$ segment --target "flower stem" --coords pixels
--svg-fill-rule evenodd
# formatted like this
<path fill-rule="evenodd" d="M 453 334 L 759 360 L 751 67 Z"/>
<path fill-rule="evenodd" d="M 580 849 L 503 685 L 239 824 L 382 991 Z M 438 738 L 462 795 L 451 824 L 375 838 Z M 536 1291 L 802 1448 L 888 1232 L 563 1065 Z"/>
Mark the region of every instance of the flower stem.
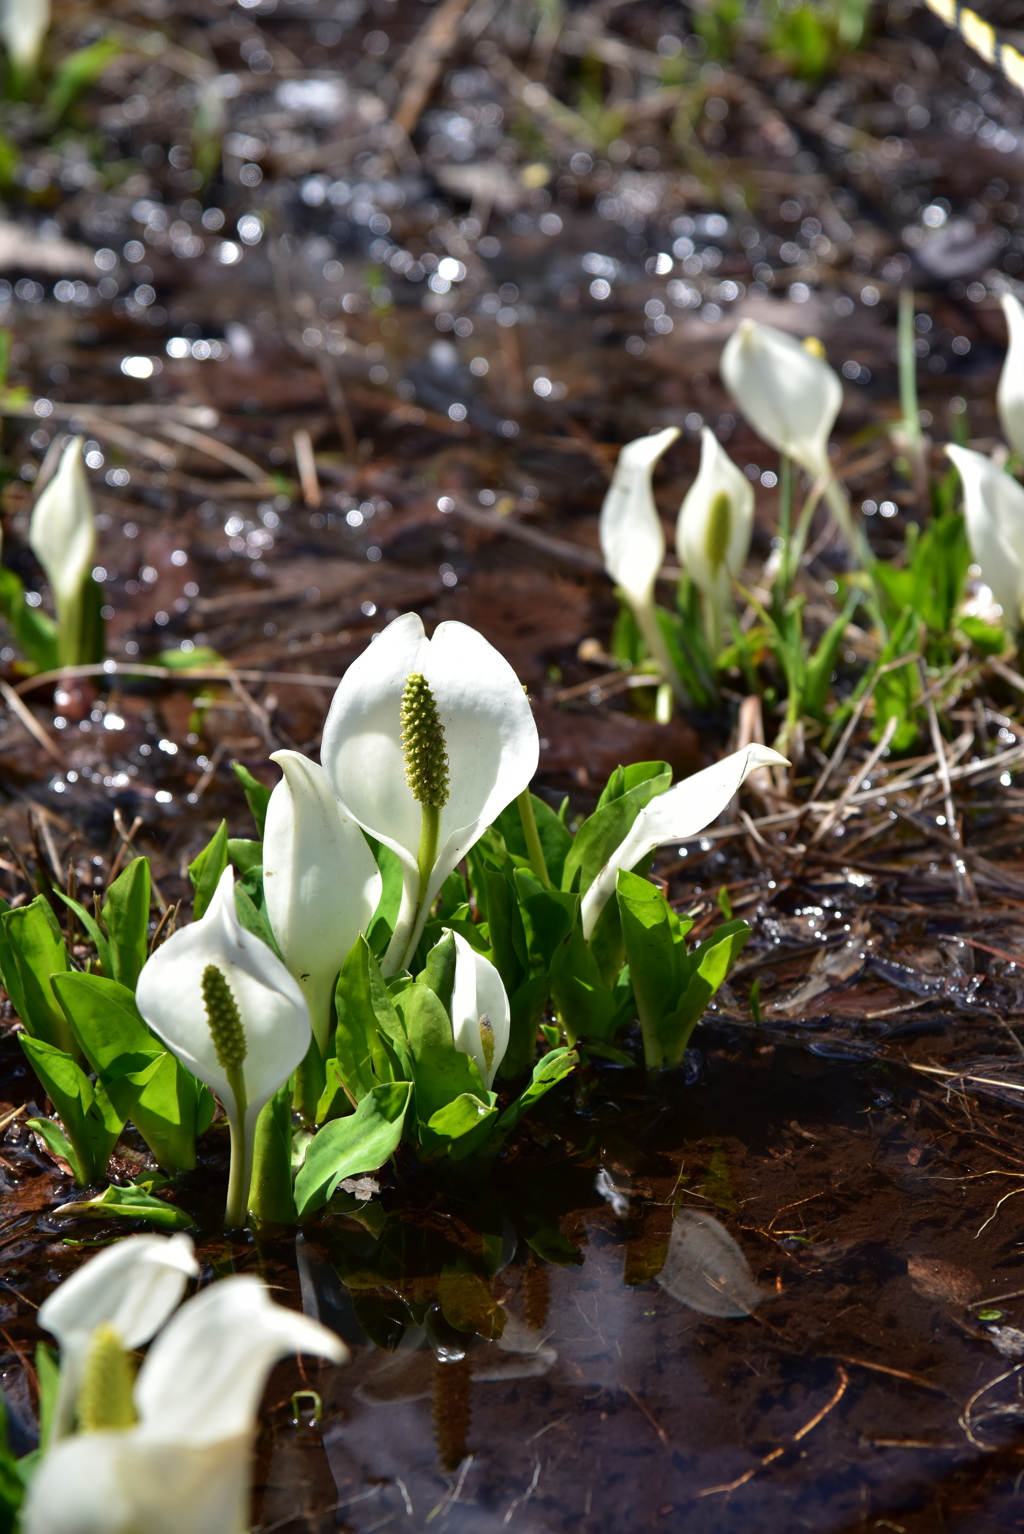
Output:
<path fill-rule="evenodd" d="M 252 1170 L 252 1145 L 247 1135 L 245 1122 L 248 1103 L 242 1066 L 228 1066 L 226 1072 L 229 1089 L 234 1099 L 234 1114 L 229 1116 L 231 1143 L 231 1154 L 228 1193 L 225 1215 L 225 1229 L 242 1228 L 246 1224 L 248 1199 Z"/>
<path fill-rule="evenodd" d="M 686 688 L 673 662 L 656 616 L 653 601 L 643 605 L 637 604 L 633 609 L 638 628 L 650 654 L 681 708 L 691 708 L 691 702 Z"/>
<path fill-rule="evenodd" d="M 517 802 L 531 867 L 535 875 L 545 887 L 551 888 L 551 882 L 538 829 L 529 785 L 517 796 Z"/>
<path fill-rule="evenodd" d="M 426 917 L 425 903 L 429 898 L 428 891 L 440 843 L 441 807 L 421 802 L 421 830 L 417 861 L 418 873 L 418 890 L 413 918 L 409 930 L 409 936 L 397 966 L 398 970 L 408 967 L 420 938 Z M 388 966 L 385 970 L 385 974 L 395 972 Z"/>

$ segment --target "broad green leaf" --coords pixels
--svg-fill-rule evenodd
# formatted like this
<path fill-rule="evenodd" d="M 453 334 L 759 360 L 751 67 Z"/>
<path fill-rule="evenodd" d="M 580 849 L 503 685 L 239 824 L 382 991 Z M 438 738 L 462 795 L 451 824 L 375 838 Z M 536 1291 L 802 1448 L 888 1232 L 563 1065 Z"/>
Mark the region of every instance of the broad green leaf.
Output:
<path fill-rule="evenodd" d="M 109 947 L 113 978 L 133 991 L 147 957 L 149 916 L 151 897 L 150 867 L 148 858 L 138 857 L 133 859 L 110 887 L 101 913 L 109 935 Z"/>
<path fill-rule="evenodd" d="M 76 1043 L 52 989 L 51 976 L 69 971 L 70 962 L 58 924 L 49 903 L 43 895 L 39 895 L 31 903 L 16 910 L 8 910 L 1 918 L 12 955 L 25 1011 L 18 1013 L 27 1030 L 32 1036 L 71 1054 L 76 1053 Z"/>
<path fill-rule="evenodd" d="M 263 842 L 238 838 L 229 838 L 227 844 L 228 857 L 242 876 L 246 874 L 252 869 L 263 864 Z"/>
<path fill-rule="evenodd" d="M 670 1065 L 680 1063 L 693 1031 L 713 997 L 731 970 L 750 933 L 748 925 L 741 920 L 716 928 L 712 935 L 688 956 L 684 966 L 685 989 L 675 1009 L 663 1015 L 659 1025 L 659 1033 L 666 1061 Z"/>
<path fill-rule="evenodd" d="M 571 931 L 578 907 L 578 897 L 574 894 L 543 888 L 530 873 L 519 870 L 514 876 L 513 885 L 517 897 L 530 969 L 532 973 L 543 973 L 549 971 L 555 953 Z"/>
<path fill-rule="evenodd" d="M 565 860 L 562 882 L 563 890 L 572 888 L 577 869 L 580 875 L 579 892 L 584 894 L 610 855 L 622 842 L 642 808 L 671 785 L 672 773 L 667 763 L 636 763 L 632 767 L 616 770 L 622 774 L 623 791 L 603 804 L 583 823 Z M 648 771 L 648 775 L 641 778 L 640 771 Z"/>
<path fill-rule="evenodd" d="M 509 1043 L 498 1072 L 503 1081 L 513 1080 L 529 1071 L 533 1064 L 538 1033 L 550 991 L 550 978 L 546 972 L 527 978 L 510 997 L 510 1030 Z"/>
<path fill-rule="evenodd" d="M 147 1179 L 145 1185 L 109 1186 L 100 1195 L 84 1201 L 67 1203 L 57 1208 L 54 1213 L 62 1217 L 88 1217 L 103 1219 L 114 1217 L 144 1221 L 160 1229 L 173 1230 L 195 1229 L 195 1222 L 187 1212 L 155 1196 L 149 1190 L 153 1185 L 153 1179 Z"/>
<path fill-rule="evenodd" d="M 58 70 L 47 94 L 45 108 L 47 115 L 55 121 L 61 119 L 77 98 L 96 82 L 108 67 L 123 51 L 124 43 L 115 36 L 108 35 L 75 51 L 64 59 Z"/>
<path fill-rule="evenodd" d="M 240 762 L 235 761 L 231 765 L 241 785 L 261 839 L 264 834 L 266 816 L 271 790 L 262 783 Z"/>
<path fill-rule="evenodd" d="M 236 913 L 241 925 L 264 943 L 280 958 L 282 957 L 277 942 L 263 908 L 254 901 L 250 892 L 250 882 L 256 874 L 262 875 L 262 865 L 258 868 L 249 868 L 244 880 L 237 881 L 234 889 Z"/>
<path fill-rule="evenodd" d="M 560 1021 L 571 1043 L 584 1036 L 602 1039 L 609 1038 L 617 1008 L 615 994 L 604 984 L 595 959 L 577 924 L 554 958 L 551 971 L 551 995 Z"/>
<path fill-rule="evenodd" d="M 485 1098 L 486 1091 L 477 1068 L 471 1057 L 456 1048 L 453 1041 L 452 1024 L 440 1000 L 426 984 L 414 983 L 398 999 L 398 1008 L 403 1020 L 412 1058 L 416 1117 L 422 1123 L 427 1124 L 436 1112 L 464 1092 Z"/>
<path fill-rule="evenodd" d="M 220 879 L 227 865 L 228 858 L 227 841 L 227 823 L 223 820 L 211 840 L 190 865 L 188 871 L 194 890 L 193 917 L 196 921 L 204 914 L 212 899 Z"/>
<path fill-rule="evenodd" d="M 399 1145 L 412 1090 L 410 1082 L 391 1082 L 377 1085 L 363 1098 L 355 1112 L 347 1117 L 333 1120 L 319 1131 L 310 1145 L 295 1183 L 295 1196 L 298 1220 L 303 1221 L 327 1202 L 344 1179 L 377 1170 L 395 1151 Z"/>
<path fill-rule="evenodd" d="M 371 980 L 371 965 L 377 967 L 365 938 L 360 936 L 347 957 L 337 981 L 335 996 L 338 1023 L 334 1038 L 334 1052 L 325 1062 L 326 1088 L 317 1110 L 317 1123 L 347 1110 L 348 1096 L 339 1089 L 342 1083 L 357 1103 L 382 1081 L 389 1081 L 393 1075 L 390 1055 L 381 1033 Z M 388 1011 L 393 1015 L 393 1028 L 401 1034 L 401 1025 L 388 997 Z"/>
<path fill-rule="evenodd" d="M 426 1124 L 421 1123 L 419 1134 L 422 1154 L 429 1156 L 444 1155 L 455 1162 L 486 1151 L 499 1111 L 495 1102 L 490 1102 L 473 1092 L 464 1092 L 435 1112 Z"/>
<path fill-rule="evenodd" d="M 124 1119 L 118 1115 L 101 1085 L 94 1088 L 87 1075 L 70 1055 L 42 1040 L 23 1033 L 19 1036 L 22 1048 L 58 1113 L 73 1154 L 69 1159 L 79 1185 L 85 1185 L 104 1173 L 111 1152 L 124 1126 Z"/>
<path fill-rule="evenodd" d="M 665 1012 L 676 1007 L 682 982 L 681 968 L 671 925 L 671 910 L 663 894 L 649 881 L 622 869 L 617 876 L 617 900 L 626 952 L 643 1035 L 647 1068 L 659 1068 L 664 1062 L 664 1049 L 659 1033 L 659 1025 Z"/>
<path fill-rule="evenodd" d="M 59 649 L 57 628 L 52 618 L 40 608 L 27 605 L 23 584 L 14 571 L 5 566 L 0 566 L 0 611 L 5 619 L 17 647 L 28 663 L 26 669 L 32 672 L 43 672 L 56 669 L 59 663 Z"/>
<path fill-rule="evenodd" d="M 500 975 L 508 996 L 512 995 L 530 973 L 530 969 L 525 936 L 515 888 L 510 875 L 488 862 L 482 862 L 480 870 L 481 887 L 484 892 L 492 951 L 492 960 Z"/>
<path fill-rule="evenodd" d="M 478 1335 L 494 1342 L 502 1335 L 506 1317 L 505 1308 L 493 1295 L 490 1287 L 481 1276 L 460 1266 L 442 1270 L 437 1282 L 437 1298 L 447 1322 L 457 1330 Z"/>

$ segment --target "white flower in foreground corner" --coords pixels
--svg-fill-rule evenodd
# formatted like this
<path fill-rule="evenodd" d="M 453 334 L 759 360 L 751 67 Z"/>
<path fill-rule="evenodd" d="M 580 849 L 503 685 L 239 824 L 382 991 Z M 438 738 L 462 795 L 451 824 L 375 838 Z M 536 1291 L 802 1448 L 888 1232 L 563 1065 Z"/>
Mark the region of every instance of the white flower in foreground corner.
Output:
<path fill-rule="evenodd" d="M 240 1226 L 245 1220 L 251 1174 L 254 1127 L 260 1110 L 304 1059 L 309 1047 L 311 1030 L 308 1007 L 298 983 L 267 945 L 240 925 L 235 908 L 233 870 L 226 868 L 204 917 L 173 934 L 143 966 L 135 998 L 143 1018 L 181 1062 L 219 1097 L 229 1121 L 232 1139 L 231 1171 L 226 1219 L 229 1226 Z"/>
<path fill-rule="evenodd" d="M 1024 603 L 1024 486 L 982 453 L 954 445 L 946 445 L 946 452 L 958 471 L 963 486 L 965 522 L 969 545 L 985 581 L 1002 609 L 1007 628 L 1014 631 L 1020 628 Z"/>
<path fill-rule="evenodd" d="M 0 0 L 0 38 L 17 69 L 23 73 L 34 71 L 50 21 L 50 0 Z"/>
<path fill-rule="evenodd" d="M 816 481 L 825 481 L 824 494 L 848 541 L 852 537 L 848 504 L 841 486 L 834 477 L 828 452 L 829 437 L 843 401 L 842 382 L 825 359 L 820 344 L 810 339 L 803 343 L 777 328 L 742 319 L 723 349 L 720 365 L 721 377 L 750 425 L 769 444 L 790 457 Z"/>
<path fill-rule="evenodd" d="M 603 907 L 614 891 L 618 870 L 633 868 L 646 855 L 662 844 L 691 839 L 712 823 L 721 813 L 749 775 L 760 767 L 776 764 L 788 765 L 786 758 L 773 749 L 759 745 L 749 745 L 677 784 L 651 801 L 640 811 L 629 832 L 601 869 L 581 901 L 582 934 L 589 940 Z"/>
<path fill-rule="evenodd" d="M 382 969 L 390 975 L 405 967 L 415 950 L 432 903 L 446 877 L 493 820 L 529 783 L 538 765 L 539 739 L 529 702 L 511 666 L 476 630 L 457 622 L 442 622 L 428 641 L 418 614 L 408 613 L 393 621 L 349 668 L 335 694 L 324 729 L 321 751 L 324 772 L 343 812 L 395 852 L 403 866 L 404 897 Z"/>
<path fill-rule="evenodd" d="M 61 1351 L 60 1385 L 53 1429 L 54 1443 L 71 1431 L 81 1385 L 98 1327 L 112 1330 L 124 1350 L 134 1350 L 150 1340 L 179 1305 L 189 1278 L 199 1274 L 190 1238 L 181 1232 L 171 1236 L 141 1235 L 121 1239 L 91 1259 L 54 1289 L 38 1310 L 39 1324 L 59 1340 Z"/>
<path fill-rule="evenodd" d="M 207 1287 L 180 1309 L 153 1344 L 131 1391 L 127 1359 L 110 1352 L 105 1359 L 106 1375 L 91 1382 L 93 1397 L 107 1407 L 107 1421 L 55 1446 L 44 1459 L 30 1487 L 22 1523 L 24 1534 L 245 1534 L 250 1528 L 250 1486 L 257 1411 L 269 1371 L 278 1360 L 296 1351 L 343 1363 L 348 1353 L 339 1339 L 319 1323 L 274 1304 L 260 1278 L 238 1275 Z"/>
<path fill-rule="evenodd" d="M 456 1048 L 473 1058 L 489 1091 L 508 1046 L 510 1027 L 510 1005 L 500 974 L 492 963 L 474 949 L 461 935 L 453 932 L 456 954 L 455 973 L 451 1004 L 454 1041 Z"/>
<path fill-rule="evenodd" d="M 375 861 L 359 825 L 342 813 L 319 764 L 292 750 L 281 750 L 270 755 L 284 774 L 270 796 L 263 840 L 264 893 L 271 926 L 286 963 L 306 996 L 312 1027 L 322 1056 L 326 1053 L 334 987 L 339 971 L 357 938 L 369 926 L 380 898 L 382 881 Z"/>
<path fill-rule="evenodd" d="M 51 585 L 58 621 L 64 628 L 72 622 L 81 599 L 82 589 L 92 570 L 96 539 L 93 503 L 82 460 L 83 442 L 77 437 L 64 451 L 57 471 L 38 497 L 31 514 L 28 540 Z"/>
<path fill-rule="evenodd" d="M 699 473 L 683 501 L 677 521 L 676 540 L 679 560 L 705 597 L 711 651 L 716 656 L 721 647 L 724 615 L 729 603 L 731 581 L 738 575 L 748 555 L 753 525 L 755 497 L 752 483 L 731 459 L 712 431 L 706 425 L 701 432 L 702 446 Z"/>
<path fill-rule="evenodd" d="M 607 573 L 625 595 L 648 650 L 683 706 L 688 703 L 685 691 L 669 655 L 654 610 L 655 582 L 665 555 L 665 538 L 653 495 L 652 474 L 657 461 L 679 434 L 678 428 L 671 427 L 625 444 L 620 452 L 613 478 L 605 497 L 599 519 L 600 543 Z"/>
<path fill-rule="evenodd" d="M 1006 292 L 1001 299 L 1008 330 L 1008 347 L 1000 377 L 997 393 L 998 412 L 1004 436 L 1014 453 L 1024 457 L 1024 308 L 1014 295 Z"/>

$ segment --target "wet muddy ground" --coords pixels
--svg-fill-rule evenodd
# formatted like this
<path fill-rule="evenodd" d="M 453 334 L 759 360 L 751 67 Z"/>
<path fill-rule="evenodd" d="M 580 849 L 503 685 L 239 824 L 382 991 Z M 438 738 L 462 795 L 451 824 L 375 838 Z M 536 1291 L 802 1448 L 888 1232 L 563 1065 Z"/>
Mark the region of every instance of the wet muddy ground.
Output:
<path fill-rule="evenodd" d="M 545 29 L 519 4 L 151 4 L 55 8 L 59 51 L 118 29 L 128 46 L 57 134 L 33 105 L 6 107 L 5 128 L 21 155 L 0 222 L 0 315 L 14 342 L 4 420 L 3 558 L 49 601 L 26 543 L 28 509 L 68 430 L 88 437 L 112 658 L 153 672 L 35 682 L 0 650 L 9 689 L 0 738 L 0 889 L 17 900 L 50 881 L 102 891 L 131 846 L 151 856 L 161 910 L 188 896 L 186 866 L 221 819 L 249 834 L 231 759 L 271 781 L 266 756 L 279 745 L 315 752 L 333 681 L 398 611 L 472 623 L 504 651 L 531 691 L 543 740 L 538 792 L 585 812 L 617 762 L 659 757 L 684 774 L 727 747 L 736 713 L 654 724 L 649 697 L 624 687 L 605 657 L 617 605 L 597 559 L 596 514 L 620 443 L 657 425 L 681 427 L 656 488 L 668 527 L 694 471 L 705 421 L 760 488 L 750 584 L 756 583 L 776 525 L 778 461 L 734 413 L 716 372 L 722 341 L 743 314 L 821 338 L 847 385 L 836 439 L 877 552 L 891 558 L 925 509 L 879 428 L 896 419 L 896 289 L 915 286 L 922 423 L 938 445 L 964 420 L 974 446 L 991 444 L 1004 333 L 998 299 L 1024 272 L 1024 113 L 1020 99 L 926 13 L 898 0 L 876 9 L 869 43 L 812 83 L 747 37 L 719 61 L 680 6 L 573 8 Z M 241 1247 L 203 1238 L 207 1274 L 257 1266 L 294 1303 L 338 1327 L 354 1351 L 347 1368 L 283 1365 L 268 1391 L 256 1506 L 260 1530 L 503 1529 L 954 1530 L 964 1534 L 1022 1526 L 1024 1301 L 1018 1196 L 1024 1189 L 1024 799 L 1012 783 L 1022 737 L 1014 681 L 993 672 L 972 679 L 953 709 L 965 760 L 1006 762 L 957 784 L 969 877 L 952 869 L 932 788 L 877 801 L 806 857 L 787 807 L 805 798 L 825 761 L 812 730 L 795 783 L 748 806 L 783 823 L 706 839 L 661 859 L 676 904 L 710 925 L 722 884 L 755 933 L 683 1071 L 650 1088 L 639 1073 L 603 1064 L 574 1077 L 529 1119 L 487 1185 L 444 1187 L 405 1160 L 310 1227 Z M 18 1121 L 41 1094 L 22 1062 L 8 1003 L 0 1056 L 0 1369 L 19 1447 L 34 1439 L 33 1311 L 54 1282 L 118 1229 L 56 1217 L 72 1183 Z M 709 1210 L 740 1244 L 760 1294 L 749 1316 L 707 1317 L 660 1285 L 674 1217 Z M 212 1230 L 227 1162 L 217 1128 L 177 1199 Z M 829 582 L 843 562 L 823 523 L 803 580 L 812 627 L 832 617 Z M 869 637 L 851 628 L 835 686 L 848 693 L 872 652 Z M 111 1170 L 128 1179 L 146 1164 L 129 1134 Z M 836 795 L 870 747 L 865 733 L 829 790 Z M 402 1333 L 403 1300 L 427 1310 L 428 1325 Z"/>

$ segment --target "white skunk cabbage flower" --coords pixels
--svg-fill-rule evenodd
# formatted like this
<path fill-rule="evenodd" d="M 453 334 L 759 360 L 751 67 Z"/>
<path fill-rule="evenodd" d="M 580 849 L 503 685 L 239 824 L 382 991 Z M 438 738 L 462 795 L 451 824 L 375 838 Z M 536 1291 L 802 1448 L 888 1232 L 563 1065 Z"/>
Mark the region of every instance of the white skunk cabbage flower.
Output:
<path fill-rule="evenodd" d="M 31 1484 L 23 1514 L 23 1534 L 181 1534 L 246 1534 L 251 1527 L 250 1488 L 257 1410 L 270 1368 L 291 1352 L 318 1355 L 340 1364 L 348 1355 L 342 1342 L 318 1322 L 274 1304 L 260 1278 L 238 1275 L 206 1287 L 179 1310 L 152 1345 L 132 1390 L 129 1359 L 111 1344 L 93 1362 L 93 1376 L 83 1387 L 96 1409 L 87 1429 L 55 1445 L 46 1455 Z"/>
<path fill-rule="evenodd" d="M 341 811 L 320 766 L 296 751 L 280 750 L 269 758 L 280 766 L 284 775 L 269 798 L 263 842 L 264 893 L 270 924 L 286 964 L 305 995 L 321 1057 L 326 1054 L 334 986 L 339 972 L 357 937 L 368 929 L 380 898 L 383 880 L 360 827 Z"/>
<path fill-rule="evenodd" d="M 716 820 L 749 775 L 760 767 L 777 764 L 788 765 L 786 758 L 772 748 L 752 744 L 678 783 L 642 808 L 628 833 L 600 870 L 581 901 L 582 934 L 589 940 L 603 908 L 614 891 L 619 869 L 632 869 L 644 856 L 665 843 L 690 840 Z"/>
<path fill-rule="evenodd" d="M 268 946 L 240 925 L 235 909 L 233 869 L 228 866 L 202 919 L 174 933 L 147 961 L 139 977 L 136 999 L 141 1015 L 177 1058 L 219 1097 L 231 1126 L 232 1150 L 227 1222 L 233 1228 L 244 1224 L 251 1178 L 254 1129 L 259 1112 L 304 1059 L 310 1044 L 311 1028 L 307 1002 L 296 980 Z"/>
<path fill-rule="evenodd" d="M 528 786 L 539 761 L 539 738 L 528 699 L 510 664 L 477 631 L 459 622 L 442 622 L 428 641 L 418 614 L 408 613 L 394 620 L 349 668 L 335 694 L 324 729 L 321 752 L 324 773 L 344 813 L 396 853 L 402 863 L 404 884 L 402 904 L 382 968 L 389 976 L 406 966 L 414 953 L 434 899 L 447 876 L 497 815 Z"/>
<path fill-rule="evenodd" d="M 762 439 L 795 461 L 813 480 L 825 483 L 824 494 L 848 543 L 853 539 L 849 508 L 841 486 L 834 477 L 828 452 L 829 437 L 842 404 L 843 392 L 841 380 L 825 359 L 822 345 L 810 338 L 803 343 L 779 329 L 744 318 L 728 340 L 721 356 L 720 371 L 724 382 L 748 422 Z"/>
<path fill-rule="evenodd" d="M 712 654 L 717 656 L 722 644 L 724 616 L 729 604 L 731 583 L 742 568 L 749 552 L 754 516 L 754 490 L 747 476 L 737 467 L 709 427 L 701 431 L 702 446 L 699 473 L 683 501 L 677 521 L 676 541 L 679 560 L 703 594 Z"/>
<path fill-rule="evenodd" d="M 29 529 L 30 546 L 47 576 L 52 590 L 63 650 L 77 632 L 84 585 L 91 575 L 96 543 L 94 507 L 82 460 L 83 442 L 79 436 L 65 449 L 56 473 L 40 494 L 32 510 Z"/>
<path fill-rule="evenodd" d="M 489 960 L 473 948 L 460 934 L 452 932 L 456 954 L 455 973 L 451 1007 L 454 1042 L 457 1049 L 473 1058 L 479 1070 L 485 1086 L 490 1090 L 508 1045 L 510 1029 L 510 1004 L 499 972 Z"/>
<path fill-rule="evenodd" d="M 655 582 L 665 555 L 665 540 L 652 489 L 652 471 L 663 453 L 679 434 L 678 428 L 670 427 L 623 445 L 600 513 L 599 532 L 602 553 L 607 573 L 626 597 L 648 650 L 682 705 L 688 702 L 682 683 L 669 656 L 654 610 Z"/>
<path fill-rule="evenodd" d="M 50 24 L 50 0 L 0 0 L 0 37 L 18 73 L 31 75 L 35 71 L 45 36 Z"/>
<path fill-rule="evenodd" d="M 188 1279 L 199 1274 L 191 1239 L 182 1232 L 171 1236 L 141 1235 L 124 1238 L 96 1255 L 54 1289 L 41 1306 L 38 1315 L 40 1325 L 58 1339 L 61 1349 L 61 1375 L 51 1439 L 56 1442 L 72 1431 L 79 1394 L 98 1327 L 113 1330 L 123 1350 L 132 1351 L 150 1340 L 181 1302 Z"/>
<path fill-rule="evenodd" d="M 971 550 L 996 601 L 1001 606 L 1007 628 L 1013 633 L 1021 627 L 1024 604 L 1024 487 L 986 456 L 974 450 L 947 444 L 946 452 L 958 471 L 963 487 L 966 530 Z"/>
<path fill-rule="evenodd" d="M 1004 437 L 1014 453 L 1024 457 L 1024 308 L 1016 296 L 1007 292 L 1001 299 L 1008 330 L 1008 347 L 997 390 L 997 406 Z"/>

